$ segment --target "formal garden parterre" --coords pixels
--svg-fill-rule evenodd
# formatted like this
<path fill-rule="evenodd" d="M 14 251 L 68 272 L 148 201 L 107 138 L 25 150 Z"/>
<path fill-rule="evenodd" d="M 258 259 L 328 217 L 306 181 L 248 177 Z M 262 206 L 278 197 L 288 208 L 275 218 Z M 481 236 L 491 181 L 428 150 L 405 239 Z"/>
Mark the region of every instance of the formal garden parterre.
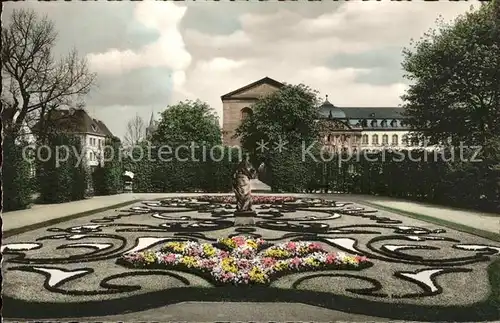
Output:
<path fill-rule="evenodd" d="M 143 202 L 117 211 L 109 211 L 75 220 L 69 225 L 58 225 L 9 238 L 2 247 L 4 256 L 4 317 L 42 318 L 102 316 L 149 309 L 185 301 L 238 301 L 299 302 L 332 309 L 393 319 L 474 321 L 498 319 L 498 278 L 495 274 L 500 250 L 498 243 L 456 231 L 448 230 L 391 213 L 366 209 L 355 204 L 309 198 L 267 196 L 257 199 L 255 225 L 251 227 L 234 227 L 234 206 L 228 197 L 182 197 Z M 475 287 L 469 288 L 472 280 Z"/>

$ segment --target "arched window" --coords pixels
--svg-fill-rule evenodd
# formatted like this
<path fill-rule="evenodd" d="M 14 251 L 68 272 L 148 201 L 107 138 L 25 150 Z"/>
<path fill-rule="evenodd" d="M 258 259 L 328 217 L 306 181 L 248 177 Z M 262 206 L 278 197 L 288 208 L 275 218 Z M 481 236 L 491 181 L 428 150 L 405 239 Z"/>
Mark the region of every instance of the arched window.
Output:
<path fill-rule="evenodd" d="M 382 144 L 388 144 L 388 135 L 386 134 L 385 133 L 382 137 Z"/>
<path fill-rule="evenodd" d="M 381 127 L 387 127 L 387 120 L 383 119 L 385 120 L 382 120 L 381 125 Z"/>
<path fill-rule="evenodd" d="M 379 143 L 378 135 L 376 134 L 375 133 L 372 137 L 372 144 L 374 145 L 378 145 Z"/>
<path fill-rule="evenodd" d="M 373 119 L 371 122 L 371 127 L 377 127 L 377 120 Z"/>
<path fill-rule="evenodd" d="M 407 146 L 408 144 L 408 135 L 403 135 L 402 142 L 402 144 Z"/>
<path fill-rule="evenodd" d="M 366 118 L 365 120 L 364 118 L 361 122 L 361 126 L 363 127 L 367 127 L 368 126 Z"/>
<path fill-rule="evenodd" d="M 395 128 L 396 126 L 397 128 L 397 121 L 398 120 L 394 119 L 391 121 L 391 127 Z"/>
<path fill-rule="evenodd" d="M 367 136 L 366 134 L 362 136 L 362 144 L 367 145 L 369 142 L 368 134 Z"/>
<path fill-rule="evenodd" d="M 243 120 L 251 116 L 252 116 L 253 112 L 251 108 L 247 107 L 246 107 L 241 110 L 241 119 Z"/>
<path fill-rule="evenodd" d="M 395 133 L 392 137 L 392 145 L 398 145 L 398 135 L 396 134 Z"/>

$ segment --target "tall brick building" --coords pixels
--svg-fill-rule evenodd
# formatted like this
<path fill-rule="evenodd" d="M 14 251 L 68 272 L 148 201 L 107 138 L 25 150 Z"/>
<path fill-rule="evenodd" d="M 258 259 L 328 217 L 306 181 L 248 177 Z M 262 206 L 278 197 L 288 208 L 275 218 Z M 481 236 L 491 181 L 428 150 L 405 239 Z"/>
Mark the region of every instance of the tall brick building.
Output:
<path fill-rule="evenodd" d="M 272 93 L 285 85 L 268 77 L 262 79 L 247 85 L 224 95 L 221 98 L 223 105 L 223 142 L 227 145 L 239 145 L 239 139 L 232 138 L 235 133 L 235 131 L 241 122 L 241 120 L 252 113 L 252 105 L 261 97 Z"/>
<path fill-rule="evenodd" d="M 409 142 L 408 137 L 409 129 L 401 113 L 403 108 L 393 107 L 338 107 L 329 102 L 327 97 L 325 101 L 318 109 L 318 120 L 321 124 L 323 144 L 334 149 L 370 149 L 374 150 L 386 147 L 399 148 L 415 148 L 419 146 L 419 142 Z M 252 106 L 259 98 L 270 94 L 280 89 L 284 84 L 268 77 L 266 77 L 226 94 L 221 97 L 223 105 L 223 142 L 227 145 L 239 145 L 239 140 L 233 137 L 237 128 L 243 119 L 252 113 Z"/>

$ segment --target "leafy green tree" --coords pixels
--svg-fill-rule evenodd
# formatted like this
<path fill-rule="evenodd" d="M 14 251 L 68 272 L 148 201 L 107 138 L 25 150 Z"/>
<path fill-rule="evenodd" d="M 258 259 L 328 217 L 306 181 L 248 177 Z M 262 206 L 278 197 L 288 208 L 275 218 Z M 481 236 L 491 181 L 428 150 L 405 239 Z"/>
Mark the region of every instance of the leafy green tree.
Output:
<path fill-rule="evenodd" d="M 316 121 L 317 117 L 317 109 L 320 103 L 316 92 L 301 83 L 300 85 L 286 85 L 279 90 L 258 100 L 252 107 L 253 113 L 250 117 L 245 119 L 237 129 L 235 135 L 240 138 L 243 148 L 252 153 L 253 157 L 260 159 L 266 158 L 258 149 L 257 143 L 262 140 L 266 142 L 278 143 L 280 139 L 288 142 L 286 147 L 301 147 L 302 142 L 310 143 L 318 138 L 318 129 Z"/>
<path fill-rule="evenodd" d="M 131 167 L 136 175 L 134 179 L 136 190 L 152 192 L 182 192 L 205 191 L 217 191 L 226 190 L 230 181 L 230 163 L 229 158 L 230 150 L 225 149 L 224 158 L 220 161 L 211 160 L 210 152 L 212 148 L 222 144 L 221 131 L 216 114 L 206 103 L 198 101 L 185 101 L 169 107 L 162 113 L 162 117 L 152 138 L 152 146 L 145 145 L 144 149 L 151 158 L 143 158 Z"/>
<path fill-rule="evenodd" d="M 156 130 L 152 137 L 152 141 L 156 144 L 179 144 L 194 143 L 200 146 L 204 143 L 212 145 L 221 143 L 221 130 L 218 122 L 218 118 L 208 104 L 198 100 L 196 101 L 186 101 L 167 107 L 167 109 L 161 113 L 161 120 L 158 125 Z"/>
<path fill-rule="evenodd" d="M 489 138 L 500 135 L 500 1 L 496 0 L 458 17 L 453 23 L 445 23 L 439 19 L 437 28 L 427 33 L 419 40 L 411 44 L 414 48 L 406 48 L 403 52 L 404 57 L 403 66 L 406 72 L 406 78 L 412 82 L 406 95 L 403 96 L 409 123 L 416 130 L 415 134 L 420 137 L 425 136 L 433 143 L 445 142 L 451 137 L 455 146 L 460 140 L 468 145 L 484 145 Z"/>

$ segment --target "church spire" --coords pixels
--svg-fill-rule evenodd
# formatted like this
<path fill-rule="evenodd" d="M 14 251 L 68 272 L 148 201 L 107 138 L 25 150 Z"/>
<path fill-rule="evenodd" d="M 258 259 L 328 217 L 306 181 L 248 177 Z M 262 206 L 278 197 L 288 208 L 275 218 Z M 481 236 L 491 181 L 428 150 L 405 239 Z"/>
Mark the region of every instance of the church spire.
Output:
<path fill-rule="evenodd" d="M 154 124 L 154 111 L 152 110 L 150 119 L 149 123 L 149 127 L 152 127 Z"/>

